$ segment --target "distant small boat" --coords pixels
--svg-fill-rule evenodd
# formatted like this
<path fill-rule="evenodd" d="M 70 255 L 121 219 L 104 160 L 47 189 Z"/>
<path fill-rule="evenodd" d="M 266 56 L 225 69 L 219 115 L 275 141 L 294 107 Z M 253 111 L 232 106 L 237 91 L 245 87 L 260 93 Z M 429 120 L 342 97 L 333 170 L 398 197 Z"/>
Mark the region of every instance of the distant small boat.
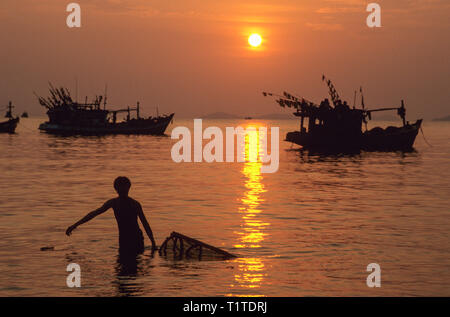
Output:
<path fill-rule="evenodd" d="M 23 112 L 21 116 L 23 118 L 28 118 L 29 116 L 27 112 Z"/>
<path fill-rule="evenodd" d="M 252 120 L 254 118 L 250 117 L 246 117 L 243 119 L 248 120 Z"/>
<path fill-rule="evenodd" d="M 12 114 L 12 110 L 13 106 L 11 102 L 10 101 L 7 107 L 7 111 L 5 117 L 10 119 L 8 121 L 0 122 L 0 133 L 15 133 L 15 130 L 20 119 L 17 117 L 14 118 Z"/>
<path fill-rule="evenodd" d="M 11 119 L 5 122 L 0 122 L 0 133 L 15 133 L 15 130 L 19 121 L 19 118 L 13 118 L 15 119 Z"/>

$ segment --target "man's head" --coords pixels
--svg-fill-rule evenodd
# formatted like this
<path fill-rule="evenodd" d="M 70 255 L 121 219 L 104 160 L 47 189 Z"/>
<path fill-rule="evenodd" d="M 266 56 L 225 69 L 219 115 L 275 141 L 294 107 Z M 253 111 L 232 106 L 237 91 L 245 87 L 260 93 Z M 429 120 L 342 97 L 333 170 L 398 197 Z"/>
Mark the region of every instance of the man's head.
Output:
<path fill-rule="evenodd" d="M 126 177 L 120 176 L 121 177 L 117 177 L 114 182 L 114 187 L 116 191 L 120 197 L 127 197 L 131 186 L 131 184 L 130 180 Z"/>

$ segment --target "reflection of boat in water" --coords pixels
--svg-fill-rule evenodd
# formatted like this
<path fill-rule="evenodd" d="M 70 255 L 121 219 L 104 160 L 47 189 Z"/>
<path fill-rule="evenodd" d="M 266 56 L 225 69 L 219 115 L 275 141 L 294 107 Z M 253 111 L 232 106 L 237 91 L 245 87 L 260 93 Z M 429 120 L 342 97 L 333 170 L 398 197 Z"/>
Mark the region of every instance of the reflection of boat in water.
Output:
<path fill-rule="evenodd" d="M 8 118 L 8 121 L 0 122 L 0 133 L 14 133 L 18 123 L 20 119 L 17 117 L 14 118 L 12 114 L 12 109 L 13 107 L 11 102 L 9 102 L 6 113 L 5 118 Z"/>
<path fill-rule="evenodd" d="M 362 109 L 350 108 L 345 101 L 341 101 L 332 83 L 324 76 L 322 80 L 326 80 L 333 105 L 326 99 L 318 105 L 303 98 L 284 92 L 283 96 L 264 92 L 264 96 L 276 96 L 280 106 L 295 108 L 294 115 L 301 118 L 300 131 L 289 132 L 286 136 L 286 141 L 300 145 L 305 149 L 342 151 L 353 150 L 383 151 L 412 150 L 415 139 L 421 126 L 422 120 L 418 120 L 414 123 L 407 122 L 405 118 L 406 111 L 403 100 L 401 107 L 383 108 L 369 110 L 365 109 L 361 88 L 361 101 Z M 385 129 L 377 127 L 367 131 L 367 119 L 371 120 L 372 112 L 396 110 L 403 122 L 403 127 L 389 127 Z M 366 123 L 366 131 L 362 131 L 362 122 Z M 305 119 L 309 119 L 307 129 L 304 127 Z"/>
<path fill-rule="evenodd" d="M 82 104 L 74 101 L 73 100 L 68 90 L 64 88 L 55 88 L 50 85 L 50 92 L 51 96 L 47 98 L 38 97 L 40 104 L 48 109 L 47 114 L 50 121 L 40 124 L 39 129 L 49 133 L 69 135 L 93 135 L 116 134 L 140 134 L 163 135 L 167 127 L 173 119 L 174 114 L 145 118 L 140 117 L 140 107 L 138 102 L 135 108 L 129 107 L 117 110 L 106 110 L 106 97 L 99 96 L 91 103 L 86 102 Z M 117 113 L 128 113 L 125 121 L 117 122 Z M 131 112 L 136 112 L 136 118 L 131 119 Z M 103 100 L 103 109 L 100 108 Z"/>

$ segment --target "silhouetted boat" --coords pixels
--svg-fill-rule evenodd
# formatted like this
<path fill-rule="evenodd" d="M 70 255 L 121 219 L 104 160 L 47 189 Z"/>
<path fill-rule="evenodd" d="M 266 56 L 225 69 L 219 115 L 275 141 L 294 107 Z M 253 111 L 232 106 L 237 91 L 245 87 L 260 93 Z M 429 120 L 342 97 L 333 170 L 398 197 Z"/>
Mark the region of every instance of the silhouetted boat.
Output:
<path fill-rule="evenodd" d="M 350 108 L 345 101 L 341 101 L 332 83 L 323 76 L 323 80 L 327 83 L 333 104 L 332 107 L 327 98 L 318 105 L 303 98 L 285 92 L 281 95 L 263 92 L 263 96 L 275 96 L 280 106 L 296 108 L 294 115 L 301 118 L 300 130 L 287 133 L 286 141 L 297 144 L 306 149 L 343 152 L 356 150 L 379 151 L 394 151 L 401 150 L 405 151 L 412 150 L 415 139 L 421 126 L 422 120 L 418 120 L 414 123 L 410 123 L 405 120 L 406 110 L 402 99 L 401 107 L 383 108 L 369 110 L 365 109 L 364 99 L 360 88 L 362 109 Z M 403 126 L 399 127 L 389 127 L 385 129 L 377 127 L 367 131 L 367 119 L 371 120 L 371 114 L 374 112 L 396 110 L 398 115 L 402 118 Z M 309 119 L 307 129 L 304 126 L 305 118 Z M 362 123 L 366 123 L 366 131 L 362 131 Z"/>
<path fill-rule="evenodd" d="M 29 116 L 27 112 L 23 112 L 21 116 L 23 118 L 28 118 Z"/>
<path fill-rule="evenodd" d="M 0 133 L 15 133 L 15 130 L 20 119 L 17 117 L 14 118 L 12 114 L 12 109 L 13 107 L 11 102 L 9 102 L 6 113 L 5 118 L 9 118 L 9 120 L 8 121 L 0 122 Z"/>
<path fill-rule="evenodd" d="M 40 124 L 39 129 L 48 133 L 68 135 L 94 135 L 117 134 L 138 134 L 163 135 L 167 127 L 173 119 L 174 114 L 145 118 L 140 117 L 140 109 L 139 102 L 135 108 L 128 107 L 124 109 L 114 110 L 106 110 L 106 97 L 99 96 L 91 103 L 80 103 L 73 101 L 68 90 L 64 88 L 55 88 L 50 85 L 50 96 L 46 99 L 42 97 L 38 97 L 40 104 L 48 109 L 47 114 L 50 121 Z M 123 121 L 117 123 L 117 114 L 127 112 L 127 118 Z M 136 112 L 136 118 L 131 118 L 131 112 Z M 102 100 L 104 101 L 102 110 L 101 107 Z"/>

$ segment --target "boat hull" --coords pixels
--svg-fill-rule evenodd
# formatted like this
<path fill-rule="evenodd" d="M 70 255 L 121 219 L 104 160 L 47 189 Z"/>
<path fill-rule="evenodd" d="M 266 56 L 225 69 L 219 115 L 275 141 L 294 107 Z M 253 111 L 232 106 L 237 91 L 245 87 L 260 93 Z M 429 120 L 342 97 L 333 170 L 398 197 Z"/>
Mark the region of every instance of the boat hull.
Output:
<path fill-rule="evenodd" d="M 415 123 L 406 125 L 402 127 L 390 127 L 386 129 L 376 128 L 359 135 L 349 136 L 341 136 L 337 134 L 322 135 L 318 133 L 312 134 L 298 131 L 290 132 L 286 135 L 286 141 L 294 143 L 299 145 L 306 149 L 318 150 L 335 151 L 343 152 L 353 150 L 380 151 L 408 151 L 413 150 L 414 142 L 423 121 L 418 119 Z"/>
<path fill-rule="evenodd" d="M 139 134 L 146 135 L 164 135 L 165 131 L 173 118 L 174 114 L 168 115 L 170 116 L 159 118 L 155 121 L 140 119 L 142 120 L 132 120 L 115 124 L 109 123 L 103 125 L 89 126 L 85 126 L 65 124 L 56 124 L 48 122 L 42 123 L 39 127 L 40 130 L 51 134 L 66 135 L 112 135 L 116 134 L 133 135 Z"/>
<path fill-rule="evenodd" d="M 15 119 L 11 119 L 5 122 L 1 122 L 0 125 L 0 133 L 11 133 L 9 134 L 15 133 L 15 130 L 20 119 L 18 118 L 13 118 Z"/>
<path fill-rule="evenodd" d="M 412 124 L 408 124 L 402 127 L 388 127 L 387 129 L 383 129 L 379 128 L 368 131 L 363 134 L 363 150 L 387 151 L 406 150 L 404 151 L 412 150 L 415 140 L 420 128 L 422 123 L 422 119 L 421 119 Z"/>

